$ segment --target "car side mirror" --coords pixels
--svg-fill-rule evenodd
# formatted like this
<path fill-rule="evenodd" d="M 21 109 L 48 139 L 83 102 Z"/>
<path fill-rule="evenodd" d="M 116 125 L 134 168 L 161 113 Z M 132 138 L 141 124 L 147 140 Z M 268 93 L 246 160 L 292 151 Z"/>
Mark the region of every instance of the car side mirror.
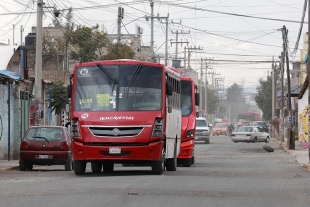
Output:
<path fill-rule="evenodd" d="M 198 106 L 199 106 L 200 102 L 200 97 L 199 93 L 195 93 L 195 105 Z"/>
<path fill-rule="evenodd" d="M 166 85 L 166 92 L 167 96 L 169 96 L 173 95 L 173 88 L 171 83 L 167 82 Z"/>

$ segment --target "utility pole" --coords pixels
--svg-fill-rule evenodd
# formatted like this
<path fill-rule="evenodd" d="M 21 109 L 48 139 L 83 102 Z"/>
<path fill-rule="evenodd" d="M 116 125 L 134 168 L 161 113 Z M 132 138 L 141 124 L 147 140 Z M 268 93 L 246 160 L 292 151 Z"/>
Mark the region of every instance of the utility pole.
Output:
<path fill-rule="evenodd" d="M 308 90 L 309 92 L 310 90 L 310 63 L 309 59 L 310 53 L 310 24 L 308 23 L 308 54 L 307 71 L 308 86 Z M 308 5 L 308 22 L 310 21 L 310 0 L 309 0 Z M 308 105 L 310 104 L 310 94 L 308 91 Z M 310 148 L 309 146 L 308 154 L 309 158 L 309 163 L 310 161 Z M 309 127 L 308 136 L 309 137 L 310 135 L 310 129 Z M 308 116 L 308 117 L 310 121 L 310 116 Z M 309 139 L 310 141 L 310 138 Z"/>
<path fill-rule="evenodd" d="M 138 42 L 137 55 L 137 59 L 140 60 L 141 60 L 141 35 L 143 30 L 142 29 L 140 26 L 137 26 L 137 32 Z"/>
<path fill-rule="evenodd" d="M 189 42 L 187 41 L 182 42 L 184 41 L 180 40 L 182 41 L 178 41 L 178 35 L 181 34 L 189 34 L 190 32 L 191 31 L 186 32 L 182 30 L 181 31 L 177 30 L 176 31 L 172 31 L 172 34 L 176 34 L 176 41 L 172 42 L 174 41 L 171 41 L 171 47 L 173 43 L 176 44 L 175 53 L 175 60 L 179 59 L 178 58 L 178 44 L 181 44 L 181 47 L 183 43 L 185 43 L 188 45 Z"/>
<path fill-rule="evenodd" d="M 271 74 L 272 80 L 272 119 L 276 118 L 275 117 L 275 69 L 274 58 L 273 56 L 272 63 L 272 70 Z M 275 130 L 273 125 L 272 129 L 273 137 L 275 137 L 274 134 L 275 136 L 274 132 Z"/>
<path fill-rule="evenodd" d="M 287 74 L 288 90 L 288 96 L 287 107 L 289 111 L 289 125 L 287 129 L 287 145 L 288 149 L 295 149 L 295 141 L 294 134 L 292 131 L 292 120 L 291 101 L 291 89 L 290 80 L 289 61 L 287 47 L 287 39 L 288 31 L 284 25 L 282 30 L 283 36 L 283 40 L 285 48 L 285 54 L 287 70 Z"/>
<path fill-rule="evenodd" d="M 118 35 L 117 42 L 120 43 L 121 41 L 121 24 L 124 14 L 124 8 L 120 7 L 118 7 L 118 13 L 117 26 L 118 24 L 117 35 Z"/>
<path fill-rule="evenodd" d="M 20 30 L 21 34 L 20 39 L 20 46 L 24 45 L 23 44 L 23 27 L 21 24 Z"/>
<path fill-rule="evenodd" d="M 41 116 L 42 93 L 42 27 L 43 7 L 43 0 L 37 0 L 37 17 L 36 38 L 36 47 L 35 76 L 35 117 L 34 115 L 35 125 L 41 124 L 39 122 L 39 120 Z"/>
<path fill-rule="evenodd" d="M 192 52 L 200 50 L 203 50 L 203 47 L 198 46 L 200 47 L 193 46 L 195 47 L 190 46 L 192 47 L 188 47 L 187 49 L 188 53 L 188 69 L 190 69 L 190 59 Z"/>
<path fill-rule="evenodd" d="M 154 4 L 153 0 L 150 0 L 151 12 L 151 50 L 152 56 L 151 58 L 153 62 L 155 61 L 154 48 L 154 17 L 153 19 L 154 15 Z"/>
<path fill-rule="evenodd" d="M 15 24 L 13 24 L 13 47 L 15 44 Z"/>
<path fill-rule="evenodd" d="M 68 12 L 66 16 L 67 23 L 66 24 L 66 31 L 68 32 L 70 30 L 70 26 L 72 17 L 72 8 L 70 7 Z M 68 49 L 68 41 L 66 41 L 65 50 L 65 70 L 69 71 L 69 64 Z"/>
<path fill-rule="evenodd" d="M 168 66 L 168 30 L 169 16 L 169 12 L 166 17 L 162 17 L 158 15 L 160 14 L 157 14 L 157 18 L 159 22 L 160 20 L 162 24 L 162 19 L 165 19 L 166 30 L 166 34 L 165 49 L 165 66 Z"/>

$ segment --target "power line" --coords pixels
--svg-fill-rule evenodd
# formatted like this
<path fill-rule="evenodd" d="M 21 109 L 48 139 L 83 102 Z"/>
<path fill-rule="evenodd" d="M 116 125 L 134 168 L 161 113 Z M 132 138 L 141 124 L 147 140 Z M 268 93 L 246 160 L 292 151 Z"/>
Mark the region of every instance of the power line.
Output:
<path fill-rule="evenodd" d="M 176 4 L 164 1 L 157 1 L 167 5 L 178 7 L 189 9 L 196 10 L 205 11 L 213 13 L 217 13 L 222 14 L 234 16 L 244 17 L 258 19 L 274 21 L 288 22 L 295 23 L 301 23 L 300 21 L 290 20 L 281 19 L 273 18 L 258 17 L 249 15 L 237 14 L 226 12 L 224 12 L 213 10 L 201 8 L 197 8 L 190 6 L 185 6 L 178 4 Z M 304 24 L 308 24 L 308 22 L 304 22 Z"/>

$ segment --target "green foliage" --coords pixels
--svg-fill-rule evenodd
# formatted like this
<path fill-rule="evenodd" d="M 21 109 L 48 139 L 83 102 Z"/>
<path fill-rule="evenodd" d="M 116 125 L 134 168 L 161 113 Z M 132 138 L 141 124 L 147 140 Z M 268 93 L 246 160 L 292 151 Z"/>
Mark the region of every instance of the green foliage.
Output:
<path fill-rule="evenodd" d="M 98 30 L 99 26 L 97 25 L 93 27 L 79 26 L 74 30 L 68 31 L 65 35 L 68 42 L 73 48 L 70 53 L 70 58 L 76 60 L 80 62 L 87 62 L 99 60 L 103 59 L 104 55 L 104 48 L 106 48 L 110 42 L 106 33 L 104 33 Z"/>
<path fill-rule="evenodd" d="M 113 43 L 109 45 L 107 49 L 107 53 L 104 57 L 104 59 L 110 60 L 117 59 L 133 59 L 135 55 L 135 53 L 131 47 L 126 44 L 122 43 Z"/>
<path fill-rule="evenodd" d="M 269 75 L 267 78 L 267 80 L 260 79 L 259 82 L 260 85 L 257 87 L 257 91 L 258 93 L 255 98 L 255 101 L 260 109 L 262 110 L 263 114 L 263 118 L 266 120 L 271 120 L 272 116 L 272 79 Z"/>
<path fill-rule="evenodd" d="M 220 101 L 217 95 L 213 89 L 207 88 L 207 113 L 210 114 L 215 114 L 215 113 Z M 202 108 L 205 108 L 205 102 L 204 104 L 205 96 L 205 86 L 204 88 L 203 86 L 202 91 L 200 94 L 200 103 L 202 106 Z"/>
<path fill-rule="evenodd" d="M 61 112 L 64 108 L 65 110 L 66 104 L 70 103 L 69 102 L 68 99 L 67 90 L 65 86 L 64 88 L 64 82 L 60 81 L 58 81 L 53 84 L 51 89 L 48 93 L 50 96 L 50 100 L 51 102 L 49 108 L 53 108 L 52 109 L 53 112 L 54 110 L 55 114 L 61 114 Z"/>

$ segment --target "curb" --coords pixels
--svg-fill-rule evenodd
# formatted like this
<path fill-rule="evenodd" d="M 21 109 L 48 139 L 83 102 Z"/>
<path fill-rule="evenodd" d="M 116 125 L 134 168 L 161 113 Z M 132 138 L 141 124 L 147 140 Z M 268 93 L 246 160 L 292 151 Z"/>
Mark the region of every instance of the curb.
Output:
<path fill-rule="evenodd" d="M 276 143 L 280 146 L 282 150 L 290 154 L 291 155 L 296 156 L 296 154 L 292 151 L 287 149 L 285 145 L 284 146 L 284 142 L 279 141 L 275 140 L 271 140 Z M 302 164 L 302 166 L 305 170 L 310 171 L 310 164 Z M 294 160 L 298 163 L 297 159 Z"/>
<path fill-rule="evenodd" d="M 19 166 L 13 166 L 15 167 L 11 167 L 0 169 L 0 172 L 8 171 L 12 171 L 20 169 L 19 168 Z"/>

